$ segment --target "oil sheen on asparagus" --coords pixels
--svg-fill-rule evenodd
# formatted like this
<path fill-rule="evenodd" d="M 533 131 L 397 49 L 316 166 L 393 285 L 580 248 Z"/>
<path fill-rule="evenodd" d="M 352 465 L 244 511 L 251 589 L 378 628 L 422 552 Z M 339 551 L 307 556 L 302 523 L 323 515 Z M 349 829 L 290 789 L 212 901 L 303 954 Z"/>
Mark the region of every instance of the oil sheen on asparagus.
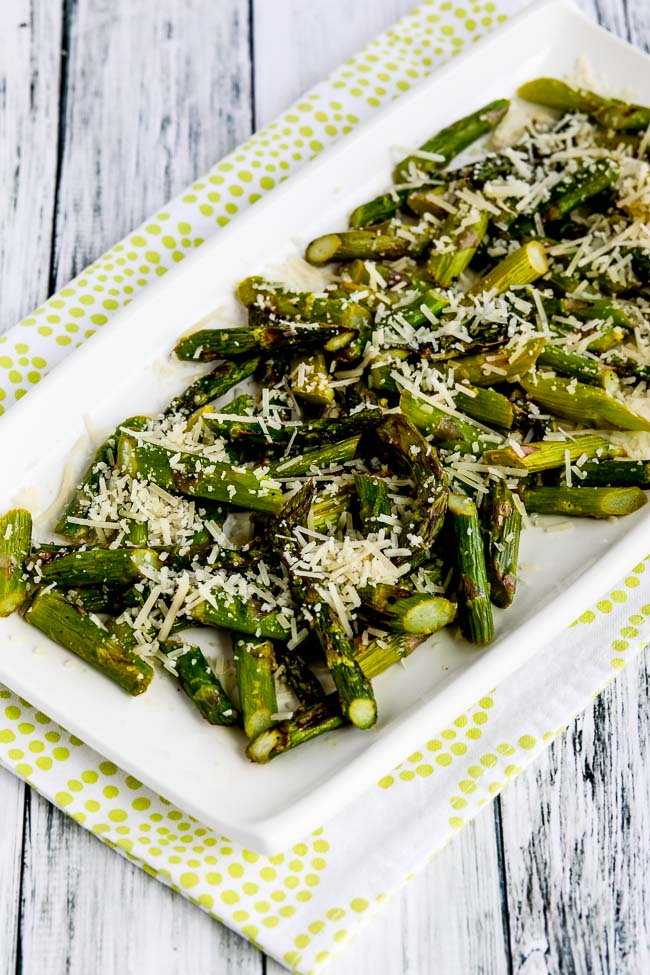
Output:
<path fill-rule="evenodd" d="M 147 691 L 158 665 L 177 681 L 198 721 L 241 728 L 250 760 L 261 763 L 336 728 L 370 729 L 380 717 L 373 681 L 417 651 L 435 664 L 435 633 L 447 628 L 453 639 L 480 648 L 492 642 L 502 613 L 517 599 L 519 538 L 530 527 L 570 530 L 573 517 L 619 518 L 644 506 L 650 482 L 648 383 L 650 376 L 650 110 L 543 77 L 523 85 L 518 94 L 530 105 L 524 114 L 501 98 L 440 129 L 395 166 L 393 187 L 354 208 L 349 223 L 309 242 L 304 257 L 274 275 L 257 273 L 238 284 L 237 295 L 249 322 L 220 329 L 200 327 L 178 340 L 174 357 L 196 365 L 193 381 L 157 414 L 125 418 L 98 448 L 46 543 L 33 540 L 31 513 L 17 508 L 0 517 L 0 617 L 19 611 L 25 620 L 134 696 Z M 215 657 L 215 631 L 230 631 L 231 654 Z"/>

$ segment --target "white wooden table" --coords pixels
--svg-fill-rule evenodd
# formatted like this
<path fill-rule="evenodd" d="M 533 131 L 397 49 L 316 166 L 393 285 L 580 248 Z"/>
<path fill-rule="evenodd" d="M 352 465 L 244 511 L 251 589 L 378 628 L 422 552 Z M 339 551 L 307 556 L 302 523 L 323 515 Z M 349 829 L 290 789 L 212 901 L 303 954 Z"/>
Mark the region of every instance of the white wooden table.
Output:
<path fill-rule="evenodd" d="M 81 0 L 3 0 L 0 9 L 0 329 L 7 328 L 250 133 L 409 8 L 413 0 Z M 650 970 L 650 671 L 641 658 L 559 740 L 421 874 L 331 971 L 333 975 L 430 975 L 542 975 L 636 975 Z M 0 975 L 139 975 L 199 972 L 209 975 L 280 975 L 279 966 L 112 852 L 7 773 L 0 771 Z M 650 45 L 649 0 L 582 0 L 612 30 L 648 49 Z"/>

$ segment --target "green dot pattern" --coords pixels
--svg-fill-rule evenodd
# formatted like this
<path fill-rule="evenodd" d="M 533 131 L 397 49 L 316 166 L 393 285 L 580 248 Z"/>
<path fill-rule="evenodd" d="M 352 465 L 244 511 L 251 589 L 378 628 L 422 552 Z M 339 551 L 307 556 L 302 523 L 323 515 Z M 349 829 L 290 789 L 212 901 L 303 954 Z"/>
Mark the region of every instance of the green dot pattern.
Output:
<path fill-rule="evenodd" d="M 442 728 L 433 725 L 420 746 L 380 778 L 362 799 L 326 825 L 275 856 L 263 856 L 213 832 L 106 760 L 22 699 L 0 685 L 0 761 L 111 848 L 301 975 L 314 975 L 326 966 L 395 893 L 563 730 L 567 722 L 645 647 L 650 635 L 647 558 L 634 567 L 612 590 L 583 611 L 547 650 Z M 4 413 L 64 358 L 103 327 L 139 293 L 311 159 L 428 75 L 436 66 L 465 49 L 521 5 L 515 0 L 456 4 L 447 0 L 428 0 L 369 45 L 285 113 L 218 164 L 0 339 L 0 414 Z"/>

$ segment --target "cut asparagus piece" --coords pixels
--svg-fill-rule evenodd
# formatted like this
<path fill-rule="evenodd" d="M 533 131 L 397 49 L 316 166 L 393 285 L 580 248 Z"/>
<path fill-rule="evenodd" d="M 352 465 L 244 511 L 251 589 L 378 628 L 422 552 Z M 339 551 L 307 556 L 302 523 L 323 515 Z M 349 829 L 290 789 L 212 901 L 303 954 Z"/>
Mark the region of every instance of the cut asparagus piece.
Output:
<path fill-rule="evenodd" d="M 364 730 L 373 727 L 377 720 L 377 707 L 371 686 L 355 660 L 351 643 L 336 613 L 328 604 L 321 600 L 319 609 L 310 601 L 314 608 L 314 617 L 311 624 L 325 655 L 328 668 L 336 685 L 343 713 L 353 725 Z"/>
<path fill-rule="evenodd" d="M 522 525 L 522 517 L 513 500 L 513 494 L 504 480 L 492 481 L 489 492 L 481 507 L 481 515 L 484 537 L 486 567 L 492 602 L 500 608 L 507 608 L 512 602 L 516 591 L 518 554 Z"/>
<path fill-rule="evenodd" d="M 333 357 L 338 367 L 343 367 L 356 365 L 364 356 L 373 334 L 373 327 L 370 322 L 351 334 L 348 342 L 335 345 L 331 342 L 327 343 L 326 350 L 335 353 Z"/>
<path fill-rule="evenodd" d="M 277 667 L 272 643 L 268 640 L 236 638 L 234 642 L 234 655 L 237 683 L 245 732 L 251 742 L 273 725 L 273 717 L 278 711 L 274 672 Z"/>
<path fill-rule="evenodd" d="M 647 497 L 639 487 L 537 487 L 524 490 L 523 499 L 529 513 L 550 514 L 561 514 L 576 517 L 607 518 L 624 516 L 637 510 L 647 503 Z"/>
<path fill-rule="evenodd" d="M 393 190 L 380 195 L 365 203 L 360 205 L 353 210 L 349 219 L 349 226 L 353 229 L 365 228 L 392 218 L 399 210 L 405 207 L 409 193 L 409 189 Z"/>
<path fill-rule="evenodd" d="M 430 287 L 425 287 L 417 282 L 416 287 L 417 292 L 416 297 L 398 306 L 383 319 L 381 324 L 385 327 L 398 326 L 403 328 L 405 324 L 413 329 L 430 323 L 430 316 L 437 317 L 442 310 L 449 304 L 449 297 Z"/>
<path fill-rule="evenodd" d="M 606 358 L 607 366 L 615 370 L 616 373 L 624 377 L 633 377 L 640 381 L 650 383 L 650 365 L 645 364 L 631 357 L 615 353 L 610 353 Z"/>
<path fill-rule="evenodd" d="M 456 617 L 456 605 L 441 596 L 418 593 L 400 587 L 385 585 L 364 586 L 359 592 L 363 605 L 364 613 L 378 620 L 379 624 L 395 632 L 417 635 L 428 635 L 436 632 L 451 623 Z"/>
<path fill-rule="evenodd" d="M 600 354 L 608 351 L 625 340 L 634 327 L 633 323 L 624 308 L 610 299 L 599 299 L 587 301 L 570 298 L 546 300 L 544 303 L 551 331 L 559 335 L 571 335 L 575 330 L 572 320 L 586 324 L 577 326 L 579 338 L 590 336 L 591 340 L 587 347 L 587 351 L 594 354 Z M 586 323 L 592 323 L 588 328 Z"/>
<path fill-rule="evenodd" d="M 279 322 L 271 324 L 225 329 L 202 329 L 181 338 L 175 348 L 176 357 L 184 361 L 210 362 L 219 359 L 238 359 L 258 353 L 262 350 L 273 354 L 302 351 L 306 349 L 323 348 L 330 340 L 350 332 L 339 325 L 314 324 L 294 322 Z"/>
<path fill-rule="evenodd" d="M 414 212 L 422 215 L 427 212 L 445 212 L 440 210 L 437 211 L 423 207 L 419 209 L 413 203 L 413 187 L 399 188 L 395 188 L 355 208 L 349 218 L 349 227 L 354 228 L 366 228 L 390 219 L 396 215 L 399 211 L 405 209 L 406 205 Z M 422 184 L 417 195 L 432 197 L 444 192 L 445 186 L 430 186 Z"/>
<path fill-rule="evenodd" d="M 593 326 L 587 333 L 593 336 L 587 347 L 588 352 L 598 355 L 605 353 L 619 345 L 627 338 L 627 332 L 622 328 L 609 322 L 595 322 Z M 554 333 L 566 335 L 571 333 L 570 327 L 560 325 L 555 319 L 551 324 L 551 329 Z M 581 330 L 581 334 L 585 335 L 585 330 Z"/>
<path fill-rule="evenodd" d="M 229 447 L 244 454 L 250 445 L 264 446 L 273 444 L 279 447 L 289 443 L 292 430 L 298 427 L 297 422 L 288 430 L 288 413 L 286 421 L 284 412 L 279 413 L 277 418 L 262 416 L 256 412 L 235 414 L 208 406 L 201 414 L 201 420 L 205 427 L 217 438 L 227 441 Z"/>
<path fill-rule="evenodd" d="M 284 645 L 278 645 L 275 652 L 278 664 L 283 668 L 282 678 L 287 684 L 302 706 L 309 706 L 325 700 L 325 693 L 319 681 L 307 664 L 301 651 L 301 646 L 291 651 Z"/>
<path fill-rule="evenodd" d="M 407 202 L 409 209 L 419 216 L 423 216 L 426 214 L 432 214 L 438 217 L 446 217 L 449 212 L 445 204 L 447 203 L 443 196 L 447 189 L 446 185 L 439 185 L 428 188 L 420 188 L 414 191 L 409 189 L 401 192 L 407 193 Z"/>
<path fill-rule="evenodd" d="M 399 633 L 390 635 L 385 638 L 372 640 L 366 646 L 358 639 L 356 643 L 356 658 L 363 672 L 368 679 L 373 679 L 410 655 L 423 641 L 425 637 Z"/>
<path fill-rule="evenodd" d="M 210 598 L 191 605 L 188 611 L 190 618 L 206 626 L 220 627 L 258 638 L 288 641 L 291 637 L 291 630 L 280 610 L 269 612 L 264 609 L 260 600 L 256 597 L 246 599 L 214 588 L 210 594 Z"/>
<path fill-rule="evenodd" d="M 322 601 L 319 609 L 314 608 L 314 617 L 312 626 L 325 655 L 329 671 L 336 685 L 343 714 L 358 728 L 364 729 L 371 728 L 377 723 L 377 706 L 371 686 L 355 659 L 352 647 L 338 616 L 328 604 Z"/>
<path fill-rule="evenodd" d="M 359 505 L 359 515 L 362 526 L 366 534 L 375 533 L 387 524 L 381 520 L 381 516 L 388 517 L 391 513 L 391 506 L 388 485 L 384 479 L 365 473 L 354 473 L 354 483 Z"/>
<path fill-rule="evenodd" d="M 124 549 L 89 549 L 59 556 L 41 567 L 42 579 L 47 583 L 52 582 L 62 588 L 93 586 L 101 586 L 126 587 L 143 579 L 150 578 L 152 573 L 158 571 L 163 567 L 157 552 L 148 548 L 128 548 Z"/>
<path fill-rule="evenodd" d="M 91 526 L 77 524 L 69 518 L 84 518 L 93 498 L 99 490 L 99 480 L 103 473 L 108 473 L 113 464 L 117 445 L 117 436 L 113 435 L 97 450 L 89 467 L 64 510 L 55 527 L 56 533 L 67 536 L 78 541 L 86 540 L 94 534 Z"/>
<path fill-rule="evenodd" d="M 382 289 L 391 289 L 395 286 L 402 287 L 410 283 L 416 268 L 415 263 L 411 268 L 400 270 L 393 263 L 356 259 L 341 266 L 338 270 L 342 278 L 338 285 L 344 284 L 350 288 L 354 294 L 360 291 L 358 284 L 377 292 L 384 303 L 391 301 L 393 297 Z"/>
<path fill-rule="evenodd" d="M 147 521 L 140 521 L 131 517 L 128 521 L 128 530 L 126 538 L 130 545 L 140 548 L 146 548 L 148 544 L 149 529 Z"/>
<path fill-rule="evenodd" d="M 388 349 L 379 353 L 371 362 L 368 383 L 371 390 L 386 394 L 398 394 L 398 387 L 393 373 L 400 363 L 407 360 L 409 356 L 408 350 L 396 348 L 398 349 Z"/>
<path fill-rule="evenodd" d="M 249 759 L 256 763 L 264 764 L 277 756 L 314 738 L 340 727 L 346 723 L 335 694 L 331 694 L 324 701 L 297 710 L 290 719 L 280 722 L 265 731 L 249 744 L 246 753 Z"/>
<path fill-rule="evenodd" d="M 515 167 L 510 157 L 492 151 L 485 156 L 470 162 L 459 169 L 446 171 L 443 175 L 449 179 L 469 184 L 473 188 L 482 189 L 486 183 L 498 179 L 505 178 L 513 173 Z"/>
<path fill-rule="evenodd" d="M 521 384 L 532 400 L 556 415 L 570 419 L 581 424 L 590 423 L 598 426 L 630 431 L 650 431 L 650 421 L 643 417 L 634 413 L 624 402 L 609 395 L 605 390 L 561 377 L 545 378 L 537 374 L 522 377 Z"/>
<path fill-rule="evenodd" d="M 158 444 L 140 440 L 126 432 L 120 438 L 118 446 L 118 467 L 130 474 L 151 481 L 164 489 L 211 500 L 227 502 L 256 511 L 275 513 L 282 507 L 283 497 L 278 488 L 265 477 L 258 477 L 256 472 L 214 461 L 198 454 L 182 453 Z"/>
<path fill-rule="evenodd" d="M 620 171 L 618 164 L 613 159 L 605 158 L 593 160 L 587 164 L 580 166 L 552 189 L 548 202 L 541 207 L 540 215 L 544 224 L 552 224 L 562 220 L 571 214 L 571 212 L 611 186 L 617 181 Z M 535 233 L 535 220 L 526 214 L 514 221 L 509 230 L 512 235 L 517 236 Z"/>
<path fill-rule="evenodd" d="M 32 519 L 30 513 L 23 509 L 12 509 L 0 518 L 0 617 L 6 617 L 21 607 L 27 597 L 27 587 L 25 575 L 25 564 L 30 554 L 31 548 Z"/>
<path fill-rule="evenodd" d="M 303 453 L 271 465 L 269 469 L 269 476 L 279 480 L 286 480 L 311 473 L 321 472 L 326 469 L 339 466 L 354 459 L 360 439 L 359 435 L 330 445 Z"/>
<path fill-rule="evenodd" d="M 457 547 L 456 554 L 459 579 L 459 623 L 464 636 L 472 643 L 479 645 L 488 644 L 493 639 L 494 633 L 493 617 L 489 594 L 490 588 L 487 575 L 482 537 L 477 510 L 473 501 L 467 497 L 455 494 L 449 494 L 449 508 L 452 518 Z"/>
<path fill-rule="evenodd" d="M 201 715 L 212 725 L 235 725 L 239 723 L 239 713 L 233 705 L 221 683 L 210 666 L 201 649 L 194 645 L 186 645 L 170 641 L 160 643 L 160 651 L 172 659 L 182 689 L 192 701 Z"/>
<path fill-rule="evenodd" d="M 584 205 L 589 199 L 605 190 L 616 182 L 620 174 L 620 169 L 618 164 L 615 160 L 608 158 L 594 160 L 586 165 L 581 166 L 567 177 L 554 189 L 548 202 L 542 209 L 542 218 L 544 222 L 552 223 L 561 220 L 577 208 Z"/>
<path fill-rule="evenodd" d="M 515 350 L 506 348 L 458 358 L 453 361 L 454 375 L 459 380 L 464 380 L 475 386 L 485 387 L 504 382 L 512 383 L 517 382 L 533 368 L 545 345 L 544 339 L 533 339 L 524 343 Z"/>
<path fill-rule="evenodd" d="M 441 238 L 450 238 L 449 248 L 442 251 L 432 250 L 427 263 L 427 270 L 436 284 L 442 288 L 449 288 L 463 273 L 468 267 L 487 231 L 488 215 L 482 210 L 472 224 L 466 225 L 468 208 L 465 207 L 448 216 L 440 230 Z"/>
<path fill-rule="evenodd" d="M 379 233 L 371 229 L 352 230 L 328 234 L 312 240 L 306 249 L 305 257 L 308 262 L 316 266 L 323 266 L 331 262 L 340 262 L 358 259 L 374 259 L 395 260 L 410 253 L 412 249 L 412 242 L 406 237 L 391 233 Z"/>
<path fill-rule="evenodd" d="M 482 458 L 484 463 L 493 466 L 504 466 L 510 468 L 520 468 L 530 473 L 542 471 L 565 466 L 566 462 L 573 463 L 583 456 L 590 458 L 598 456 L 607 456 L 617 452 L 615 447 L 606 439 L 597 435 L 585 435 L 560 441 L 552 440 L 517 444 L 516 448 L 510 445 L 484 451 Z"/>
<path fill-rule="evenodd" d="M 92 538 L 95 533 L 91 526 L 78 524 L 71 519 L 84 518 L 91 503 L 98 493 L 100 478 L 108 474 L 114 466 L 120 432 L 123 429 L 141 430 L 149 422 L 147 417 L 139 416 L 127 419 L 116 430 L 97 450 L 90 465 L 65 508 L 54 529 L 57 534 L 65 535 L 79 542 Z"/>
<path fill-rule="evenodd" d="M 323 353 L 317 353 L 309 356 L 302 356 L 293 358 L 290 375 L 290 384 L 292 392 L 296 399 L 311 406 L 325 410 L 334 403 L 334 389 L 331 384 L 329 371 L 325 357 Z"/>
<path fill-rule="evenodd" d="M 345 485 L 340 488 L 322 495 L 313 502 L 309 515 L 309 524 L 314 530 L 322 532 L 335 530 L 343 513 L 349 510 L 351 503 L 352 493 L 349 485 Z"/>
<path fill-rule="evenodd" d="M 489 425 L 508 429 L 513 426 L 514 418 L 514 410 L 512 402 L 504 395 L 488 388 L 457 385 L 454 395 L 456 406 L 459 411 L 476 420 Z"/>
<path fill-rule="evenodd" d="M 615 393 L 621 388 L 615 370 L 597 359 L 571 352 L 557 345 L 546 344 L 537 361 L 539 366 L 552 369 L 558 374 L 574 378 L 589 385 L 600 386 L 610 394 Z"/>
<path fill-rule="evenodd" d="M 540 78 L 524 84 L 518 90 L 518 95 L 525 100 L 557 109 L 564 112 L 581 112 L 590 116 L 606 129 L 637 131 L 647 129 L 650 124 L 650 108 L 625 102 L 617 99 L 608 99 L 588 90 L 572 87 L 560 80 L 551 78 Z"/>
<path fill-rule="evenodd" d="M 318 419 L 300 423 L 285 423 L 276 426 L 266 422 L 263 430 L 257 417 L 251 417 L 251 422 L 245 422 L 242 418 L 235 420 L 218 416 L 211 418 L 209 413 L 204 414 L 203 421 L 216 435 L 229 439 L 236 443 L 245 440 L 263 445 L 272 443 L 278 447 L 291 445 L 297 450 L 306 450 L 335 445 L 360 434 L 376 425 L 383 413 L 377 409 L 367 409 L 348 416 Z"/>
<path fill-rule="evenodd" d="M 220 406 L 218 412 L 222 414 L 237 416 L 246 415 L 253 416 L 255 409 L 255 401 L 252 395 L 248 394 L 241 394 L 226 404 Z M 187 422 L 187 429 L 190 430 L 198 423 L 203 421 L 204 417 L 208 418 L 215 413 L 216 407 L 213 405 L 205 405 L 192 413 Z"/>
<path fill-rule="evenodd" d="M 581 465 L 579 473 L 580 485 L 585 486 L 602 486 L 625 487 L 635 486 L 645 490 L 650 489 L 650 461 L 639 460 L 610 459 L 607 458 L 595 461 L 588 461 Z"/>
<path fill-rule="evenodd" d="M 252 357 L 241 362 L 222 362 L 214 370 L 195 381 L 182 393 L 173 399 L 165 411 L 165 415 L 174 415 L 179 414 L 189 417 L 198 409 L 223 395 L 238 384 L 253 375 L 262 360 L 258 357 Z"/>
<path fill-rule="evenodd" d="M 399 183 L 421 179 L 422 174 L 434 173 L 443 168 L 453 159 L 477 140 L 492 131 L 506 115 L 510 105 L 508 99 L 501 99 L 492 102 L 473 113 L 444 128 L 423 144 L 417 152 L 401 161 L 395 169 L 394 180 Z"/>
<path fill-rule="evenodd" d="M 304 606 L 305 617 L 324 653 L 328 668 L 336 685 L 343 715 L 359 728 L 366 729 L 373 726 L 377 719 L 377 708 L 371 686 L 355 660 L 352 646 L 337 614 L 323 598 L 312 582 L 307 578 L 296 575 L 292 567 L 300 559 L 300 549 L 294 531 L 297 526 L 306 525 L 314 493 L 313 482 L 308 482 L 286 504 L 276 523 L 272 538 L 273 545 L 287 570 L 296 601 Z"/>
<path fill-rule="evenodd" d="M 513 287 L 530 284 L 547 272 L 548 264 L 544 247 L 537 241 L 531 241 L 524 244 L 481 277 L 472 287 L 469 293 L 474 295 L 486 292 L 495 292 L 499 294 Z"/>
<path fill-rule="evenodd" d="M 269 282 L 260 277 L 250 277 L 243 280 L 237 288 L 237 297 L 247 308 L 262 307 L 288 319 L 298 318 L 311 323 L 332 324 L 340 325 L 347 329 L 357 330 L 367 324 L 370 318 L 368 311 L 360 305 L 346 298 L 338 298 L 328 294 L 317 294 L 293 291 L 273 282 Z"/>
<path fill-rule="evenodd" d="M 463 418 L 446 413 L 429 401 L 420 398 L 408 391 L 404 391 L 400 398 L 400 409 L 413 425 L 423 433 L 445 443 L 464 443 L 469 447 L 480 438 L 482 432 L 479 428 Z"/>
<path fill-rule="evenodd" d="M 446 475 L 442 467 L 437 450 L 426 441 L 407 417 L 400 413 L 386 416 L 377 427 L 376 434 L 379 440 L 398 462 L 409 470 L 415 484 L 415 501 L 412 515 L 403 527 L 400 536 L 400 544 L 411 551 L 411 555 L 398 558 L 398 563 L 408 561 L 414 566 L 423 561 L 442 527 L 447 507 L 448 488 Z"/>
<path fill-rule="evenodd" d="M 593 321 L 607 323 L 617 327 L 623 334 L 633 331 L 634 324 L 627 311 L 625 305 L 611 298 L 600 297 L 589 300 L 569 296 L 559 299 L 545 299 L 544 303 L 550 316 L 571 316 L 582 322 L 589 322 Z M 572 280 L 572 290 L 579 286 L 581 282 Z M 553 276 L 553 282 L 557 282 L 557 276 Z"/>
<path fill-rule="evenodd" d="M 145 692 L 154 676 L 153 668 L 144 660 L 123 646 L 116 636 L 98 624 L 82 610 L 70 603 L 62 593 L 40 589 L 35 593 L 24 615 L 26 621 L 40 630 L 49 638 L 77 655 L 111 679 L 129 694 L 136 696 Z"/>
<path fill-rule="evenodd" d="M 133 594 L 138 591 L 133 589 L 123 590 L 105 586 L 99 586 L 66 590 L 65 594 L 68 600 L 76 606 L 89 614 L 106 614 L 113 616 L 119 615 L 129 603 Z"/>

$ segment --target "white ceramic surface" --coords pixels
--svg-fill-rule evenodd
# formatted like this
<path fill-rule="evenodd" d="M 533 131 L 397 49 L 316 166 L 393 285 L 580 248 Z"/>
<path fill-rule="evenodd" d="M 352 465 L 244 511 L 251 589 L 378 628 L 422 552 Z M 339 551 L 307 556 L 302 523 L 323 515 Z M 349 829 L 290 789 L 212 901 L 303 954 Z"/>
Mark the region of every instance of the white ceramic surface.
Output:
<path fill-rule="evenodd" d="M 347 730 L 323 737 L 262 768 L 247 763 L 241 733 L 208 727 L 192 710 L 172 680 L 160 674 L 147 694 L 134 700 L 15 616 L 0 623 L 0 680 L 142 781 L 207 824 L 261 852 L 275 852 L 328 819 L 466 707 L 526 661 L 647 552 L 650 507 L 616 523 L 574 522 L 570 531 L 550 533 L 536 527 L 525 534 L 521 554 L 523 580 L 514 606 L 506 613 L 496 611 L 497 639 L 487 651 L 477 651 L 443 633 L 399 668 L 375 681 L 381 721 L 373 733 Z M 11 460 L 0 469 L 0 511 L 16 501 L 43 512 L 58 494 L 66 462 L 77 476 L 90 453 L 87 425 L 102 435 L 128 414 L 161 408 L 196 372 L 196 368 L 169 364 L 169 353 L 179 333 L 218 308 L 216 320 L 226 323 L 235 312 L 232 289 L 240 278 L 280 262 L 317 234 L 343 225 L 351 208 L 389 184 L 393 146 L 417 145 L 440 126 L 494 98 L 510 94 L 518 84 L 539 74 L 565 74 L 582 53 L 605 68 L 612 86 L 635 89 L 640 99 L 650 102 L 650 62 L 648 57 L 606 33 L 559 0 L 540 3 L 458 58 L 316 161 L 223 231 L 111 322 L 110 327 L 73 355 L 0 422 L 0 456 Z"/>

